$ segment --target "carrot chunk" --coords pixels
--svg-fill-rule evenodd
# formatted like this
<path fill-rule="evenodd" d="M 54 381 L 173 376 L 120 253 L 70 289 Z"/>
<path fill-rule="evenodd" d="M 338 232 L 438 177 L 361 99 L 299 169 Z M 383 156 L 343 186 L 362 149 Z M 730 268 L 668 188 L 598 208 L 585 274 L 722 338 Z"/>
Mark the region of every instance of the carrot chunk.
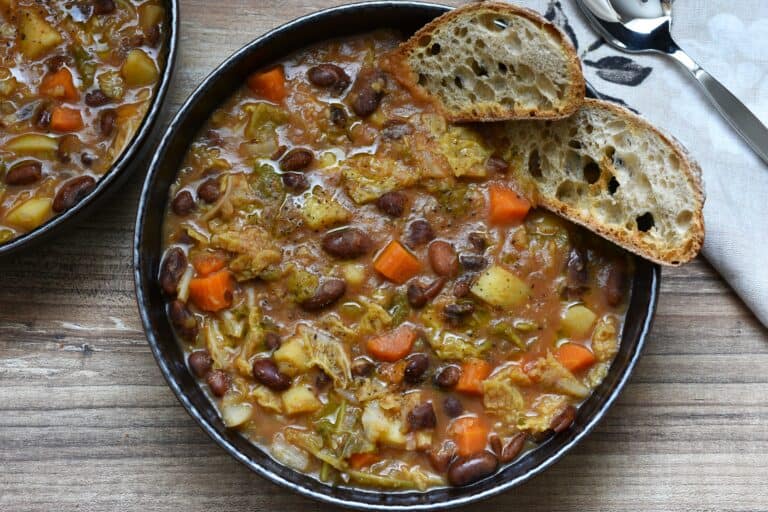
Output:
<path fill-rule="evenodd" d="M 286 97 L 285 78 L 282 67 L 278 66 L 266 71 L 254 73 L 248 78 L 247 83 L 250 89 L 256 94 L 272 102 L 279 103 Z"/>
<path fill-rule="evenodd" d="M 229 307 L 232 301 L 232 296 L 234 288 L 234 282 L 229 271 L 224 269 L 207 276 L 195 278 L 190 281 L 189 288 L 190 298 L 195 305 L 202 310 L 213 312 Z"/>
<path fill-rule="evenodd" d="M 55 72 L 45 75 L 42 80 L 39 87 L 39 92 L 43 95 L 49 96 L 67 101 L 78 101 L 80 96 L 79 92 L 74 83 L 73 77 L 70 71 L 66 68 L 62 68 Z"/>
<path fill-rule="evenodd" d="M 489 222 L 496 224 L 502 224 L 520 222 L 525 218 L 531 208 L 531 204 L 526 199 L 522 198 L 514 191 L 500 184 L 491 184 L 489 188 Z"/>
<path fill-rule="evenodd" d="M 370 466 L 379 460 L 378 454 L 370 453 L 354 453 L 348 458 L 348 462 L 351 468 L 358 470 L 359 469 Z"/>
<path fill-rule="evenodd" d="M 51 129 L 58 132 L 69 132 L 81 130 L 83 127 L 83 122 L 80 110 L 72 108 L 64 107 L 54 107 L 51 112 L 50 125 Z"/>
<path fill-rule="evenodd" d="M 201 253 L 192 258 L 192 263 L 199 276 L 206 276 L 224 268 L 225 264 L 225 260 L 219 255 L 210 253 Z"/>
<path fill-rule="evenodd" d="M 401 326 L 387 333 L 369 339 L 366 344 L 367 350 L 375 357 L 380 360 L 390 362 L 398 361 L 410 353 L 414 343 L 418 337 L 417 331 L 413 328 L 407 325 L 401 325 Z"/>
<path fill-rule="evenodd" d="M 455 390 L 461 392 L 469 394 L 481 395 L 483 392 L 482 382 L 490 375 L 492 368 L 488 362 L 478 359 L 472 359 L 462 363 L 462 372 L 458 382 L 455 387 Z"/>
<path fill-rule="evenodd" d="M 377 257 L 374 262 L 374 269 L 388 279 L 400 285 L 417 274 L 421 268 L 421 264 L 417 258 L 401 244 L 397 241 L 392 241 L 388 245 Z"/>
<path fill-rule="evenodd" d="M 489 430 L 488 426 L 483 421 L 476 417 L 460 417 L 454 421 L 451 427 L 452 436 L 457 446 L 458 455 L 465 457 L 481 452 L 486 449 Z"/>
<path fill-rule="evenodd" d="M 595 363 L 596 359 L 593 353 L 587 348 L 581 345 L 574 343 L 565 343 L 559 347 L 555 355 L 560 363 L 572 372 L 578 372 L 586 369 L 590 367 Z"/>

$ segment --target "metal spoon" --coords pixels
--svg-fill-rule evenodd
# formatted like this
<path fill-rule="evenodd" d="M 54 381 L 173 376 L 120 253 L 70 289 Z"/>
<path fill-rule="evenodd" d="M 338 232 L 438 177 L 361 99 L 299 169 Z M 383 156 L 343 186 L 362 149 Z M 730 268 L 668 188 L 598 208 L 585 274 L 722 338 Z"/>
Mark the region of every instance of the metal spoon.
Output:
<path fill-rule="evenodd" d="M 576 0 L 586 16 L 607 42 L 618 49 L 633 53 L 653 52 L 669 55 L 686 68 L 699 83 L 709 99 L 731 125 L 763 160 L 768 164 L 768 128 L 737 98 L 725 87 L 708 73 L 678 46 L 672 38 L 670 30 L 671 24 L 672 0 Z"/>

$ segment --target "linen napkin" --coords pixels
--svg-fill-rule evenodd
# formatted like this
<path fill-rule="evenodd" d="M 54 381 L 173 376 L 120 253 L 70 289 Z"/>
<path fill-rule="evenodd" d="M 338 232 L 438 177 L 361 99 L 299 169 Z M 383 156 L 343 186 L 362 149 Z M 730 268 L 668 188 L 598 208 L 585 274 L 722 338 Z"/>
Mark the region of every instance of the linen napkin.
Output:
<path fill-rule="evenodd" d="M 536 10 L 562 28 L 577 48 L 587 81 L 606 99 L 624 103 L 682 142 L 702 167 L 706 193 L 704 213 L 706 233 L 703 254 L 732 287 L 763 324 L 768 326 L 768 175 L 768 166 L 759 159 L 709 102 L 694 79 L 672 59 L 663 55 L 623 53 L 607 45 L 591 27 L 574 0 L 514 0 L 518 4 Z M 726 86 L 764 122 L 768 122 L 768 3 L 764 0 L 679 0 L 674 3 L 672 32 L 679 45 L 705 69 Z"/>

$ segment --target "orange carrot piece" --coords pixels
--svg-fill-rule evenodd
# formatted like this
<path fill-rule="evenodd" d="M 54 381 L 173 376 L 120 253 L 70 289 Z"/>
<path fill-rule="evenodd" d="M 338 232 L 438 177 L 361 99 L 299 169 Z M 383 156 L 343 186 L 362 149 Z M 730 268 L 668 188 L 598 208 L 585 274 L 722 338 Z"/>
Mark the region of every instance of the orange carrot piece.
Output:
<path fill-rule="evenodd" d="M 397 361 L 409 354 L 418 336 L 417 330 L 407 325 L 402 325 L 397 328 L 387 333 L 369 339 L 366 344 L 367 349 L 373 356 L 382 361 L 393 362 Z"/>
<path fill-rule="evenodd" d="M 559 347 L 556 353 L 556 357 L 560 363 L 572 372 L 578 372 L 586 369 L 590 367 L 595 363 L 596 359 L 592 351 L 581 345 L 574 343 L 565 343 Z"/>
<path fill-rule="evenodd" d="M 80 110 L 72 108 L 58 106 L 51 109 L 50 128 L 55 131 L 60 132 L 71 132 L 81 130 L 84 126 Z"/>
<path fill-rule="evenodd" d="M 248 78 L 247 83 L 250 89 L 256 94 L 272 102 L 279 103 L 286 97 L 285 78 L 282 67 L 279 66 L 266 71 L 254 73 Z"/>
<path fill-rule="evenodd" d="M 489 430 L 488 426 L 481 420 L 476 417 L 460 417 L 454 421 L 451 427 L 452 436 L 457 446 L 458 455 L 465 457 L 481 452 L 486 449 Z"/>
<path fill-rule="evenodd" d="M 73 77 L 70 71 L 66 68 L 62 68 L 55 72 L 45 75 L 42 80 L 39 87 L 39 92 L 43 95 L 49 96 L 67 101 L 75 101 L 79 100 L 80 94 L 74 83 Z"/>
<path fill-rule="evenodd" d="M 201 253 L 192 258 L 192 263 L 199 276 L 206 276 L 224 268 L 226 262 L 222 257 L 216 254 L 208 253 Z"/>
<path fill-rule="evenodd" d="M 488 362 L 478 359 L 471 359 L 461 364 L 462 372 L 458 382 L 455 387 L 455 390 L 461 392 L 469 394 L 481 395 L 483 392 L 482 382 L 490 375 L 492 368 Z"/>
<path fill-rule="evenodd" d="M 351 468 L 358 470 L 362 468 L 370 466 L 379 460 L 379 456 L 373 453 L 354 453 L 348 458 L 348 462 Z"/>
<path fill-rule="evenodd" d="M 376 258 L 374 262 L 374 269 L 391 281 L 401 284 L 417 274 L 421 268 L 421 264 L 417 258 L 401 244 L 397 241 L 392 241 L 388 245 Z"/>
<path fill-rule="evenodd" d="M 207 276 L 195 278 L 190 281 L 189 288 L 190 298 L 195 305 L 202 310 L 213 312 L 229 307 L 232 301 L 232 296 L 234 289 L 234 282 L 229 271 L 224 269 Z"/>
<path fill-rule="evenodd" d="M 521 197 L 514 191 L 500 184 L 491 184 L 489 188 L 489 222 L 496 224 L 503 224 L 516 222 L 520 222 L 526 217 L 532 205 L 525 199 Z"/>

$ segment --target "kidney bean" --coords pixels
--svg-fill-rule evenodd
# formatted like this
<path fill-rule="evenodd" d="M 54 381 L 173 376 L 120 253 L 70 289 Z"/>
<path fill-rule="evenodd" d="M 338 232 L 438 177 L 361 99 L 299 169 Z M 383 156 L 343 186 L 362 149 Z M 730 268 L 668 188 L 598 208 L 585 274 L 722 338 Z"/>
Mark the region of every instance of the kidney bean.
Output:
<path fill-rule="evenodd" d="M 79 176 L 68 181 L 60 187 L 54 199 L 52 206 L 53 211 L 58 212 L 62 212 L 71 208 L 78 203 L 91 192 L 96 185 L 96 180 L 90 176 Z"/>
<path fill-rule="evenodd" d="M 213 364 L 213 361 L 208 351 L 204 349 L 198 350 L 191 353 L 188 358 L 188 363 L 194 375 L 201 379 L 206 376 L 211 369 Z"/>
<path fill-rule="evenodd" d="M 473 232 L 468 235 L 468 240 L 472 246 L 474 250 L 479 253 L 483 253 L 487 246 L 487 240 L 485 235 L 481 233 L 477 232 Z"/>
<path fill-rule="evenodd" d="M 498 460 L 495 455 L 487 451 L 485 451 L 466 457 L 461 457 L 453 461 L 448 468 L 447 477 L 449 484 L 453 486 L 464 486 L 478 481 L 494 473 L 498 467 Z"/>
<path fill-rule="evenodd" d="M 172 323 L 180 335 L 185 338 L 190 340 L 195 338 L 198 332 L 198 327 L 197 320 L 184 303 L 178 300 L 171 302 L 169 309 L 169 315 Z"/>
<path fill-rule="evenodd" d="M 224 396 L 230 387 L 231 381 L 230 377 L 224 370 L 214 370 L 207 373 L 206 381 L 213 394 L 218 397 Z"/>
<path fill-rule="evenodd" d="M 114 12 L 116 8 L 114 0 L 93 0 L 93 14 L 97 15 L 110 14 Z"/>
<path fill-rule="evenodd" d="M 385 139 L 396 140 L 402 139 L 403 137 L 412 133 L 413 132 L 413 128 L 408 122 L 397 119 L 391 119 L 385 123 L 381 133 Z"/>
<path fill-rule="evenodd" d="M 195 202 L 191 193 L 187 190 L 183 190 L 178 192 L 172 201 L 171 206 L 174 213 L 179 216 L 186 216 L 194 210 Z"/>
<path fill-rule="evenodd" d="M 297 192 L 303 192 L 309 188 L 309 182 L 307 178 L 304 174 L 297 172 L 286 172 L 281 175 L 282 181 L 285 187 L 292 191 Z"/>
<path fill-rule="evenodd" d="M 162 290 L 169 296 L 175 296 L 177 292 L 177 288 L 178 282 L 185 271 L 187 266 L 187 259 L 182 249 L 178 247 L 174 247 L 167 252 L 162 264 L 159 279 Z"/>
<path fill-rule="evenodd" d="M 278 349 L 281 345 L 281 338 L 279 334 L 275 332 L 270 332 L 265 333 L 264 345 L 265 343 L 266 348 L 270 350 L 274 350 Z"/>
<path fill-rule="evenodd" d="M 372 72 L 363 73 L 359 76 L 354 88 L 352 107 L 353 111 L 360 117 L 367 117 L 375 111 L 384 95 L 386 84 L 386 76 L 380 71 L 377 70 Z"/>
<path fill-rule="evenodd" d="M 492 155 L 487 159 L 485 164 L 486 168 L 489 172 L 494 173 L 506 174 L 509 169 L 509 165 L 507 161 L 502 158 L 496 155 Z"/>
<path fill-rule="evenodd" d="M 116 111 L 113 109 L 107 109 L 101 111 L 99 115 L 99 128 L 101 135 L 105 137 L 109 137 L 112 133 L 116 127 L 117 115 Z"/>
<path fill-rule="evenodd" d="M 453 293 L 455 297 L 460 298 L 466 297 L 470 293 L 473 280 L 474 280 L 475 276 L 474 274 L 466 274 L 457 279 L 454 286 Z"/>
<path fill-rule="evenodd" d="M 307 73 L 309 81 L 314 85 L 321 87 L 330 88 L 336 93 L 340 94 L 349 86 L 351 79 L 342 68 L 334 64 L 324 63 L 310 68 Z"/>
<path fill-rule="evenodd" d="M 569 404 L 564 410 L 555 417 L 553 419 L 550 424 L 550 429 L 556 433 L 562 432 L 570 427 L 574 422 L 576 415 L 576 408 Z"/>
<path fill-rule="evenodd" d="M 73 154 L 79 153 L 82 149 L 83 145 L 78 136 L 71 134 L 60 136 L 58 147 L 56 152 L 58 157 L 61 162 L 66 163 L 70 162 Z"/>
<path fill-rule="evenodd" d="M 486 258 L 480 255 L 474 254 L 464 253 L 459 254 L 459 261 L 462 267 L 466 270 L 473 271 L 477 271 L 481 270 L 486 267 L 487 263 Z"/>
<path fill-rule="evenodd" d="M 409 356 L 406 360 L 406 364 L 404 372 L 404 380 L 408 383 L 415 384 L 421 381 L 429 367 L 429 360 L 428 356 L 422 353 L 416 353 Z"/>
<path fill-rule="evenodd" d="M 346 281 L 337 278 L 333 278 L 325 281 L 320 285 L 313 296 L 303 301 L 300 305 L 306 310 L 313 311 L 327 307 L 337 301 L 346 291 Z"/>
<path fill-rule="evenodd" d="M 459 266 L 455 251 L 449 242 L 438 240 L 431 243 L 428 250 L 429 260 L 432 268 L 437 275 L 442 276 L 453 276 L 458 272 Z"/>
<path fill-rule="evenodd" d="M 443 404 L 443 408 L 445 412 L 449 417 L 454 418 L 460 416 L 464 411 L 463 405 L 460 400 L 453 396 L 449 396 L 444 399 Z"/>
<path fill-rule="evenodd" d="M 442 368 L 435 378 L 435 383 L 440 387 L 444 389 L 451 389 L 457 384 L 461 376 L 461 370 L 458 366 L 450 365 Z"/>
<path fill-rule="evenodd" d="M 206 130 L 205 136 L 206 140 L 212 145 L 216 146 L 220 146 L 224 144 L 224 141 L 222 137 L 219 132 L 213 129 Z"/>
<path fill-rule="evenodd" d="M 426 429 L 430 429 L 435 427 L 437 422 L 435 413 L 431 402 L 425 402 L 414 407 L 407 415 L 408 430 L 411 432 Z"/>
<path fill-rule="evenodd" d="M 442 442 L 439 447 L 430 449 L 428 452 L 429 459 L 431 464 L 436 471 L 440 473 L 445 473 L 456 452 L 456 447 L 454 442 L 450 440 L 447 440 Z"/>
<path fill-rule="evenodd" d="M 526 433 L 520 432 L 505 442 L 497 454 L 500 462 L 504 464 L 512 461 L 519 455 L 523 448 L 527 437 Z"/>
<path fill-rule="evenodd" d="M 607 303 L 611 306 L 617 306 L 624 300 L 626 291 L 628 284 L 624 264 L 620 262 L 614 262 L 603 272 L 607 275 L 604 280 L 605 284 L 604 287 Z"/>
<path fill-rule="evenodd" d="M 22 186 L 31 184 L 36 182 L 42 178 L 42 165 L 40 162 L 31 160 L 26 160 L 16 164 L 9 169 L 5 175 L 4 181 L 7 185 L 16 186 Z"/>
<path fill-rule="evenodd" d="M 291 386 L 291 378 L 287 375 L 279 371 L 278 367 L 272 359 L 265 358 L 255 359 L 252 365 L 253 376 L 256 381 L 275 391 L 283 391 L 287 389 Z"/>
<path fill-rule="evenodd" d="M 365 254 L 372 248 L 372 241 L 368 235 L 360 229 L 352 227 L 346 227 L 328 232 L 323 238 L 321 244 L 324 251 L 338 258 L 347 259 L 355 258 Z"/>
<path fill-rule="evenodd" d="M 83 165 L 87 167 L 91 167 L 91 166 L 95 160 L 93 156 L 88 153 L 84 152 L 81 155 L 81 161 Z"/>
<path fill-rule="evenodd" d="M 429 286 L 425 286 L 418 282 L 409 284 L 407 291 L 407 297 L 410 305 L 415 308 L 419 308 L 424 307 L 427 303 L 438 295 L 447 281 L 447 278 L 442 277 L 435 280 Z"/>
<path fill-rule="evenodd" d="M 587 287 L 588 277 L 587 258 L 584 250 L 578 247 L 573 247 L 569 254 L 566 266 L 567 270 L 566 281 L 566 287 L 569 295 L 576 296 L 580 295 Z"/>
<path fill-rule="evenodd" d="M 200 184 L 197 190 L 197 194 L 200 199 L 209 204 L 215 203 L 219 199 L 221 192 L 218 178 L 210 178 Z"/>
<path fill-rule="evenodd" d="M 329 108 L 329 117 L 332 124 L 338 127 L 346 127 L 348 120 L 348 115 L 346 111 L 342 106 L 336 105 L 331 105 Z"/>
<path fill-rule="evenodd" d="M 378 198 L 376 204 L 379 210 L 392 217 L 400 217 L 404 212 L 406 201 L 406 197 L 404 193 L 396 191 L 388 192 Z"/>
<path fill-rule="evenodd" d="M 66 65 L 70 65 L 73 63 L 73 59 L 67 55 L 55 55 L 47 59 L 45 62 L 50 72 L 56 72 Z"/>
<path fill-rule="evenodd" d="M 324 371 L 320 370 L 316 377 L 315 382 L 315 386 L 318 390 L 322 390 L 328 387 L 328 386 L 332 381 L 331 377 L 327 375 Z"/>
<path fill-rule="evenodd" d="M 99 89 L 94 90 L 89 92 L 85 96 L 85 102 L 88 106 L 95 107 L 103 106 L 112 100 L 107 96 Z"/>
<path fill-rule="evenodd" d="M 145 34 L 146 38 L 146 42 L 149 47 L 155 48 L 158 44 L 160 42 L 161 32 L 160 24 L 159 23 L 152 26 L 147 30 Z"/>
<path fill-rule="evenodd" d="M 352 375 L 360 377 L 368 376 L 374 371 L 375 365 L 371 360 L 365 357 L 357 357 L 352 363 L 351 367 L 351 371 Z"/>
<path fill-rule="evenodd" d="M 467 317 L 473 313 L 475 309 L 474 304 L 467 302 L 462 302 L 460 303 L 455 303 L 447 305 L 442 312 L 444 318 L 451 324 L 455 326 L 460 324 Z"/>
<path fill-rule="evenodd" d="M 425 244 L 434 239 L 434 233 L 429 222 L 423 219 L 417 219 L 409 224 L 408 229 L 407 239 L 410 245 L 416 247 Z"/>
<path fill-rule="evenodd" d="M 282 171 L 300 171 L 305 169 L 314 161 L 314 153 L 310 150 L 303 148 L 294 148 L 286 153 L 280 160 L 279 164 Z"/>

